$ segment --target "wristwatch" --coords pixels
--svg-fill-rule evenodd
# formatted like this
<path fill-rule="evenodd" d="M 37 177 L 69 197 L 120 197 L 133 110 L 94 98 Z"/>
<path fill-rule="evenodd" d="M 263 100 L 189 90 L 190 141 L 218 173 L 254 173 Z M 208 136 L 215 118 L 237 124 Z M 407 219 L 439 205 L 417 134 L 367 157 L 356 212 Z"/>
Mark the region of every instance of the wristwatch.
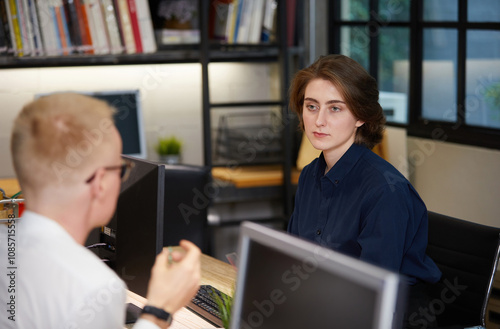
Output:
<path fill-rule="evenodd" d="M 142 314 L 150 314 L 154 316 L 159 319 L 164 321 L 169 325 L 171 324 L 173 319 L 171 314 L 161 309 L 153 306 L 147 305 L 142 309 Z"/>

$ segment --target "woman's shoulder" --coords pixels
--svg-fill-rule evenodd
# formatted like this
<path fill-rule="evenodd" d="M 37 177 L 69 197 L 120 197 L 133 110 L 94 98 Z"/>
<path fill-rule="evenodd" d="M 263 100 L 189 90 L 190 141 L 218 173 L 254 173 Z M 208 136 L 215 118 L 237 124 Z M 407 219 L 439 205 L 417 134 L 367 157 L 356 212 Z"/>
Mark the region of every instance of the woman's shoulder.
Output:
<path fill-rule="evenodd" d="M 410 184 L 407 178 L 396 168 L 389 162 L 373 152 L 367 149 L 367 150 L 361 159 L 361 170 L 364 175 L 372 181 L 376 181 L 380 184 L 385 185 L 390 185 L 392 186 L 401 184 L 406 185 Z"/>

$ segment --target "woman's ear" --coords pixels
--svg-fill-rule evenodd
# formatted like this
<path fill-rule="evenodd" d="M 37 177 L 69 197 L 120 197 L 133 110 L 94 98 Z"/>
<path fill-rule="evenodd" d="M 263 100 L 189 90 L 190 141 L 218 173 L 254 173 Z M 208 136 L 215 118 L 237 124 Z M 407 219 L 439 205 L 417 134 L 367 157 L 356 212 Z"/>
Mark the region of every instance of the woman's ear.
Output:
<path fill-rule="evenodd" d="M 365 122 L 360 120 L 357 120 L 356 125 L 355 123 L 356 128 L 358 128 L 362 126 Z"/>

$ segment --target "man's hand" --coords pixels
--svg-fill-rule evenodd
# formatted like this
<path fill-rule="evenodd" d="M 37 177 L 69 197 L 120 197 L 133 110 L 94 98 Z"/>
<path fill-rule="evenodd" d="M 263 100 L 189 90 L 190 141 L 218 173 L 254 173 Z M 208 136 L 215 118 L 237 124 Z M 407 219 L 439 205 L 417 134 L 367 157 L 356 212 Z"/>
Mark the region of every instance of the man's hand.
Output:
<path fill-rule="evenodd" d="M 180 245 L 185 252 L 177 250 L 172 252 L 170 256 L 173 262 L 169 265 L 169 252 L 165 248 L 157 257 L 151 273 L 151 278 L 149 282 L 147 297 L 147 304 L 153 306 L 163 309 L 172 314 L 187 304 L 197 292 L 201 278 L 200 249 L 192 243 L 185 240 L 181 240 Z"/>

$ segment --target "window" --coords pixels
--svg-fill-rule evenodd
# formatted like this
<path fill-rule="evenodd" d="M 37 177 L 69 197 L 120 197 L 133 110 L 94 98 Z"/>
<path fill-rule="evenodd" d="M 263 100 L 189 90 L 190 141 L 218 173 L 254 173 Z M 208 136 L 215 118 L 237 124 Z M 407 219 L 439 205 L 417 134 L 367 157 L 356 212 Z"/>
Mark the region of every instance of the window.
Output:
<path fill-rule="evenodd" d="M 380 101 L 390 125 L 406 126 L 410 135 L 500 149 L 500 0 L 340 0 L 330 2 L 329 43 L 329 53 L 339 53 L 352 57 L 367 69 L 378 81 L 380 92 Z"/>

